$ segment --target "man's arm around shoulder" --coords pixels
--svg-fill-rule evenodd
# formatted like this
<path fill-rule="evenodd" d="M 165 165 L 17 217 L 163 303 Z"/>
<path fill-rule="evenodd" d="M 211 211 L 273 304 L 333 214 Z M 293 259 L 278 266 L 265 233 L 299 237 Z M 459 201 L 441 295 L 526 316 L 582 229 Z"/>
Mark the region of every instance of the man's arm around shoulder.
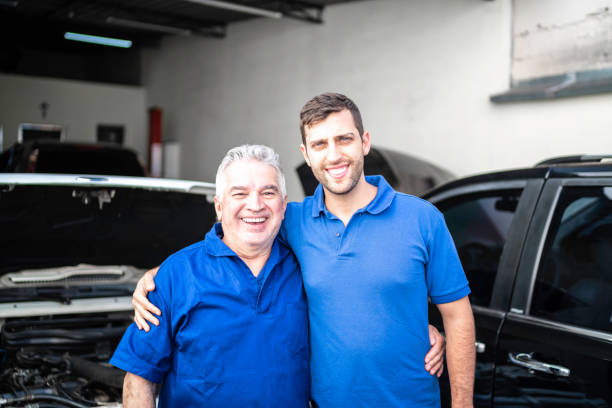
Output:
<path fill-rule="evenodd" d="M 452 403 L 453 408 L 473 406 L 473 396 L 475 361 L 475 328 L 473 315 L 468 297 L 466 296 L 461 299 L 451 302 L 437 305 L 442 317 L 446 336 L 447 363 L 451 389 Z"/>
<path fill-rule="evenodd" d="M 123 408 L 155 408 L 155 398 L 156 384 L 144 378 L 132 373 L 127 372 L 124 379 L 123 394 Z"/>

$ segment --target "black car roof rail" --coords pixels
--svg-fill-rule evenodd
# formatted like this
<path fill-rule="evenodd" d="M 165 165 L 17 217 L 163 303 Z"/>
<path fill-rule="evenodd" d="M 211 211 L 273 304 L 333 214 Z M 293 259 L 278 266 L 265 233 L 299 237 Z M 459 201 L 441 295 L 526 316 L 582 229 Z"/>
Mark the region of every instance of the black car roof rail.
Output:
<path fill-rule="evenodd" d="M 612 155 L 576 155 L 562 156 L 550 158 L 536 163 L 535 167 L 540 166 L 551 165 L 555 164 L 576 163 L 599 162 L 605 159 L 612 159 Z"/>

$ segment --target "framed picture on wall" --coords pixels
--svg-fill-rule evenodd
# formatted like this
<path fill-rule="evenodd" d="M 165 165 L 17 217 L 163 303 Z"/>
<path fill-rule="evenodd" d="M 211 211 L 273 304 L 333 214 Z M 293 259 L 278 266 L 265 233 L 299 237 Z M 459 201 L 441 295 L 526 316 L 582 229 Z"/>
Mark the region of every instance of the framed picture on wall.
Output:
<path fill-rule="evenodd" d="M 64 127 L 60 125 L 48 124 L 21 123 L 18 128 L 18 142 L 22 143 L 39 140 L 49 140 L 62 141 L 65 137 Z"/>
<path fill-rule="evenodd" d="M 99 124 L 97 127 L 97 142 L 110 143 L 121 145 L 123 144 L 124 140 L 125 127 L 122 125 L 116 125 Z"/>
<path fill-rule="evenodd" d="M 510 89 L 503 93 L 489 97 L 494 102 L 508 102 L 528 100 L 550 99 L 608 92 L 612 92 L 612 26 L 612 0 L 513 0 L 512 29 L 512 47 Z"/>

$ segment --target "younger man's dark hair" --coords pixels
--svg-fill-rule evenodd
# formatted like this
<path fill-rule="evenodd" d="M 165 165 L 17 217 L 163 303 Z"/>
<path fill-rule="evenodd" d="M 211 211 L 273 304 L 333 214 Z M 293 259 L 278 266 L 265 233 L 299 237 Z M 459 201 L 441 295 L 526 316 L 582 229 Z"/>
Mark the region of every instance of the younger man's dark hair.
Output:
<path fill-rule="evenodd" d="M 352 116 L 360 137 L 363 135 L 363 127 L 362 120 L 359 109 L 353 101 L 346 96 L 338 93 L 323 93 L 313 98 L 306 103 L 301 110 L 300 115 L 300 128 L 303 145 L 306 145 L 306 138 L 305 127 L 314 125 L 326 119 L 330 114 L 339 112 L 345 110 L 349 110 Z"/>

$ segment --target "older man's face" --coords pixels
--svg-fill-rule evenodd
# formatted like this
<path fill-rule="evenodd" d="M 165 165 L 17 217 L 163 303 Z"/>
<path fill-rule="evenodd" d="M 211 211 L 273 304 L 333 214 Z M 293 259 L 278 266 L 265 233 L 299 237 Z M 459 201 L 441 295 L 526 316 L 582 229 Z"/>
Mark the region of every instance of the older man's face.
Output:
<path fill-rule="evenodd" d="M 232 163 L 224 171 L 225 187 L 221 197 L 215 197 L 215 208 L 222 225 L 224 233 L 223 241 L 233 250 L 238 253 L 248 251 L 264 251 L 270 248 L 280 228 L 286 206 L 286 198 L 282 194 L 279 184 L 276 170 L 273 166 L 254 160 L 245 160 Z"/>

